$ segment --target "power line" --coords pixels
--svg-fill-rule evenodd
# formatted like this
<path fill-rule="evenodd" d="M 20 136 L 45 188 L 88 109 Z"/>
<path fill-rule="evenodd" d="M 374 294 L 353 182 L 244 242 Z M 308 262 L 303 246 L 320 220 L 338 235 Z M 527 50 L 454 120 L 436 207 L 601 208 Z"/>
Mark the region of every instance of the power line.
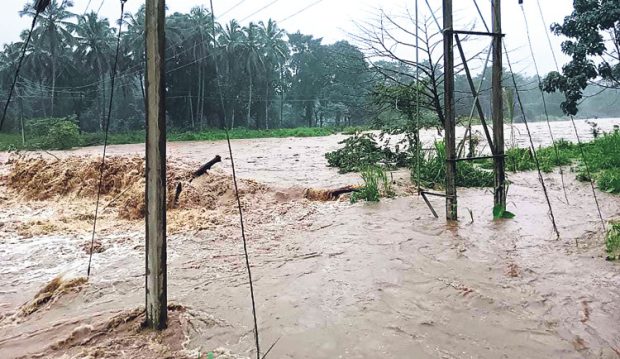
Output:
<path fill-rule="evenodd" d="M 35 8 L 35 13 L 27 39 L 24 44 L 23 48 L 14 77 L 9 93 L 9 95 L 4 107 L 2 118 L 0 121 L 0 131 L 1 131 L 6 118 L 7 111 L 15 88 L 16 83 L 18 79 L 21 68 L 26 54 L 27 48 L 31 40 L 34 29 L 36 25 L 36 21 L 40 13 L 44 11 L 47 6 L 49 5 L 49 1 L 37 1 L 34 6 Z"/>
<path fill-rule="evenodd" d="M 324 1 L 325 0 L 318 0 L 314 2 L 298 11 L 288 16 L 281 20 L 277 21 L 277 22 L 281 24 L 282 23 L 300 14 Z"/>
<path fill-rule="evenodd" d="M 604 231 L 606 230 L 606 225 L 601 211 L 600 206 L 593 181 L 591 173 L 589 164 L 586 157 L 582 142 L 579 135 L 575 121 L 574 116 L 570 115 L 571 122 L 575 133 L 582 160 L 583 161 L 591 188 L 593 196 L 597 209 L 600 221 Z M 547 31 L 547 27 L 542 11 L 539 1 L 537 0 L 539 10 L 541 14 L 541 18 L 544 27 L 548 42 L 554 61 L 556 68 L 558 72 L 560 71 L 555 52 L 552 45 L 550 37 Z"/>
<path fill-rule="evenodd" d="M 90 7 L 92 0 L 88 0 L 87 6 L 86 7 L 83 13 L 83 15 L 87 15 L 86 14 L 88 11 Z"/>
<path fill-rule="evenodd" d="M 226 15 L 242 4 L 248 0 L 241 0 L 230 8 L 218 16 L 218 18 L 220 18 Z"/>
<path fill-rule="evenodd" d="M 224 124 L 228 149 L 231 162 L 233 180 L 238 208 L 239 213 L 240 225 L 244 253 L 249 282 L 254 328 L 256 351 L 256 355 L 257 359 L 260 359 L 260 346 L 258 324 L 256 310 L 253 281 L 252 277 L 246 238 L 243 215 L 243 211 L 240 199 L 233 153 L 228 130 L 226 122 Z M 216 74 L 218 90 L 219 90 L 222 109 L 225 113 L 224 103 L 219 76 L 219 69 L 216 63 Z M 212 28 L 214 45 L 215 47 L 215 17 L 213 4 L 213 0 L 210 0 L 211 13 L 212 17 Z"/>
<path fill-rule="evenodd" d="M 507 62 L 511 75 L 512 81 L 515 87 L 515 91 L 518 104 L 520 109 L 523 116 L 523 121 L 525 125 L 527 131 L 530 144 L 530 148 L 532 153 L 533 158 L 536 164 L 538 174 L 538 178 L 543 190 L 547 204 L 548 204 L 549 212 L 554 230 L 558 239 L 560 235 L 556 225 L 555 218 L 545 183 L 540 166 L 534 143 L 532 137 L 528 122 L 526 117 L 524 108 L 519 90 L 517 89 L 516 80 L 515 76 L 512 70 L 512 65 L 509 58 L 507 49 L 504 42 L 504 50 Z"/>
<path fill-rule="evenodd" d="M 261 12 L 267 8 L 271 6 L 281 0 L 274 0 L 249 15 L 245 17 L 239 21 L 240 23 Z"/>
<path fill-rule="evenodd" d="M 521 9 L 523 16 L 526 29 L 526 33 L 530 51 L 536 74 L 538 81 L 539 88 L 541 95 L 544 112 L 550 136 L 553 146 L 556 158 L 556 162 L 559 167 L 561 177 L 561 181 L 564 194 L 567 204 L 569 204 L 569 200 L 567 195 L 565 183 L 564 178 L 564 171 L 563 167 L 560 162 L 559 150 L 552 131 L 550 123 L 546 100 L 545 94 L 542 88 L 542 82 L 540 74 L 536 60 L 535 55 L 532 44 L 529 26 L 525 10 L 522 4 Z"/>
<path fill-rule="evenodd" d="M 90 275 L 94 243 L 100 200 L 102 190 L 106 155 L 110 125 L 115 86 L 115 80 L 119 58 L 122 29 L 122 21 L 119 27 L 116 48 L 115 60 L 111 77 L 111 89 L 109 105 L 106 124 L 105 125 L 105 131 L 103 149 L 102 160 L 100 168 L 99 180 L 93 226 L 87 273 L 88 278 Z M 120 0 L 121 6 L 121 14 L 120 18 L 122 19 L 124 14 L 124 7 L 127 0 Z"/>

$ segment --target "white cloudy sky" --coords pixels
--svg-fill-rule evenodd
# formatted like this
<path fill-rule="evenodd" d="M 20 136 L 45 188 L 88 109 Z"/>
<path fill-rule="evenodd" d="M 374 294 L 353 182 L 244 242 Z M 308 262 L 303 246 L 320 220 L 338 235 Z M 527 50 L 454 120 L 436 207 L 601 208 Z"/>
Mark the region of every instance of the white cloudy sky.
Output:
<path fill-rule="evenodd" d="M 350 38 L 349 34 L 358 32 L 356 24 L 374 17 L 380 8 L 392 14 L 414 9 L 415 0 L 217 0 L 213 0 L 216 14 L 228 13 L 217 21 L 224 22 L 234 17 L 244 23 L 272 18 L 278 20 L 289 19 L 279 24 L 289 32 L 299 31 L 324 38 L 326 43 Z M 572 11 L 572 0 L 524 0 L 524 8 L 530 25 L 536 58 L 542 73 L 555 69 L 536 2 L 540 1 L 547 23 L 559 22 Z M 530 74 L 534 73 L 526 36 L 523 16 L 517 0 L 503 0 L 503 27 L 506 34 L 506 43 L 511 53 L 511 60 L 516 63 L 515 71 L 524 71 Z M 26 4 L 25 0 L 4 0 L 0 20 L 2 27 L 0 34 L 0 44 L 17 40 L 20 32 L 29 26 L 29 19 L 19 17 L 18 12 Z M 455 20 L 462 22 L 461 27 L 475 21 L 479 30 L 483 30 L 482 24 L 473 4 L 473 0 L 454 0 Z M 101 6 L 100 15 L 109 18 L 112 22 L 119 17 L 120 0 L 91 0 L 89 9 L 98 10 Z M 167 0 L 168 12 L 187 12 L 190 8 L 200 5 L 208 6 L 208 0 Z M 74 0 L 73 12 L 78 13 L 84 12 L 90 0 Z M 560 39 L 553 36 L 553 45 L 561 63 L 567 61 L 566 57 L 560 55 Z M 145 0 L 127 0 L 127 10 L 134 12 Z M 487 20 L 490 24 L 490 0 L 478 0 L 483 12 L 489 15 Z M 419 0 L 419 5 L 422 16 L 430 14 L 425 0 Z M 441 8 L 441 0 L 427 0 L 436 10 Z M 309 6 L 309 8 L 295 16 L 290 16 Z"/>

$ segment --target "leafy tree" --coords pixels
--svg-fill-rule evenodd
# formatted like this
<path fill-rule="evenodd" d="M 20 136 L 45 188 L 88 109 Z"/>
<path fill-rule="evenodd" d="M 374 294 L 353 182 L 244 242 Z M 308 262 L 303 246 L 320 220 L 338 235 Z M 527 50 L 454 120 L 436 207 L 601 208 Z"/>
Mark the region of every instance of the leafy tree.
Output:
<path fill-rule="evenodd" d="M 564 36 L 569 39 L 562 43 L 562 51 L 573 59 L 563 67 L 561 74 L 557 72 L 552 72 L 544 79 L 544 89 L 549 92 L 560 91 L 564 93 L 566 98 L 562 105 L 562 109 L 565 113 L 573 115 L 577 114 L 579 101 L 583 98 L 583 90 L 594 80 L 601 79 L 597 85 L 620 89 L 620 1 L 616 0 L 573 0 L 574 11 L 565 18 L 563 24 L 552 24 L 551 29 L 557 36 Z"/>

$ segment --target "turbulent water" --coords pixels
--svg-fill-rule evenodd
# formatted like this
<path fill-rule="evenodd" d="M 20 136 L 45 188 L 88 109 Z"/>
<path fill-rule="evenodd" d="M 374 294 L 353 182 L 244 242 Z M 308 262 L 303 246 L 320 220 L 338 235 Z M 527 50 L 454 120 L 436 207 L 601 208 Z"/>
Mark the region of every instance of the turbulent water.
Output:
<path fill-rule="evenodd" d="M 620 358 L 620 265 L 605 261 L 602 230 L 589 185 L 575 181 L 573 172 L 565 175 L 569 203 L 565 203 L 559 173 L 544 175 L 561 237 L 556 240 L 536 173 L 510 174 L 509 209 L 517 214 L 515 220 L 492 222 L 492 193 L 487 189 L 459 189 L 459 223 L 447 225 L 444 219 L 434 219 L 422 199 L 411 195 L 405 173 L 393 173 L 400 196 L 377 203 L 311 202 L 303 198 L 303 188 L 331 188 L 359 182 L 356 174 L 342 175 L 327 167 L 323 154 L 336 148 L 344 136 L 232 141 L 239 176 L 266 185 L 244 199 L 262 353 L 276 342 L 268 357 L 277 358 Z M 143 222 L 118 219 L 113 208 L 102 211 L 89 283 L 73 288 L 40 291 L 57 276 L 85 277 L 94 203 L 91 197 L 63 196 L 42 201 L 26 201 L 2 180 L 0 209 L 0 352 L 3 358 L 30 357 L 192 357 L 212 351 L 222 358 L 255 357 L 248 283 L 234 203 L 225 199 L 214 209 L 182 208 L 169 211 L 168 296 L 172 303 L 170 329 L 161 335 L 139 330 L 139 307 L 144 304 L 144 247 Z M 169 143 L 170 162 L 191 168 L 220 154 L 224 160 L 214 173 L 219 176 L 231 173 L 224 142 Z M 620 197 L 599 193 L 604 219 L 620 219 Z M 67 156 L 100 155 L 99 147 L 40 155 L 52 162 Z M 143 145 L 110 146 L 112 156 L 142 155 Z M 553 122 L 555 137 L 571 139 L 572 124 L 565 122 Z M 536 146 L 550 143 L 543 124 L 532 124 Z M 597 120 L 602 130 L 610 131 L 620 120 Z M 588 124 L 577 121 L 583 140 L 591 137 Z M 438 212 L 443 214 L 443 199 L 430 199 Z M 199 191 L 209 180 L 208 176 L 194 184 Z M 2 164 L 1 174 L 10 174 L 11 164 Z M 515 141 L 526 145 L 523 135 Z M 3 163 L 9 155 L 0 154 Z"/>

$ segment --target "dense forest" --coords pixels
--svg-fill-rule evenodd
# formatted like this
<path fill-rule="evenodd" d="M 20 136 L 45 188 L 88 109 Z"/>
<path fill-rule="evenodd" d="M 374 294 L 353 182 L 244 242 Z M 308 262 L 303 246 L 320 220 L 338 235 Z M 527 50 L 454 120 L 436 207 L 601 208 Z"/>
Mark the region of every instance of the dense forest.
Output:
<path fill-rule="evenodd" d="M 299 33 L 288 33 L 272 20 L 242 25 L 233 20 L 225 24 L 214 22 L 208 8 L 196 7 L 188 13 L 174 13 L 167 16 L 166 34 L 167 116 L 172 130 L 189 131 L 228 126 L 261 129 L 290 127 L 355 126 L 403 120 L 412 108 L 412 91 L 426 91 L 424 87 L 417 87 L 411 78 L 415 67 L 410 62 L 391 59 L 372 61 L 362 46 L 343 41 L 325 45 L 321 38 Z M 19 131 L 21 119 L 74 116 L 81 132 L 99 132 L 104 126 L 107 115 L 118 28 L 118 23 L 99 17 L 97 13 L 75 14 L 70 0 L 52 0 L 50 6 L 39 18 L 28 48 L 4 131 Z M 115 94 L 111 114 L 111 130 L 117 132 L 143 129 L 144 122 L 144 8 L 134 14 L 127 14 L 123 19 Z M 600 91 L 594 86 L 580 107 L 582 116 L 615 116 L 620 108 L 615 90 Z M 0 54 L 0 88 L 3 103 L 6 99 L 28 31 L 23 31 L 20 42 L 5 44 Z M 528 119 L 539 119 L 544 111 L 537 78 L 517 74 L 517 82 L 525 103 Z M 461 73 L 456 77 L 457 109 L 459 117 L 469 117 L 472 101 L 466 77 Z M 551 115 L 561 117 L 562 94 L 547 95 L 547 105 Z M 428 125 L 441 127 L 437 108 L 427 106 Z M 486 77 L 481 88 L 481 100 L 487 108 L 489 103 L 490 77 Z M 410 82 L 401 93 L 402 82 L 394 81 L 394 73 Z M 29 17 L 35 14 L 28 4 L 19 15 Z M 509 89 L 511 82 L 506 80 L 507 96 L 515 96 Z M 437 97 L 442 96 L 439 82 Z M 388 67 L 392 76 L 385 76 Z"/>

